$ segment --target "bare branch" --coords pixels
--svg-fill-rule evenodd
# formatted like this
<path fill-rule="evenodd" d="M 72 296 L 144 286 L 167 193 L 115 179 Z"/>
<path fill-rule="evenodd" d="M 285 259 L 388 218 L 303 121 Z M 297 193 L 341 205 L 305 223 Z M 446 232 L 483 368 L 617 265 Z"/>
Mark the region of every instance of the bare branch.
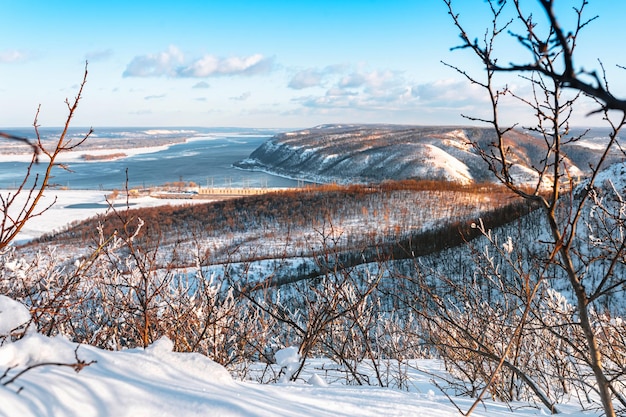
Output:
<path fill-rule="evenodd" d="M 0 132 L 0 137 L 3 137 L 10 140 L 14 140 L 23 142 L 30 146 L 33 150 L 34 156 L 38 157 L 40 150 L 36 143 L 31 142 L 28 138 L 20 137 L 14 135 L 8 134 L 4 132 Z M 35 158 L 36 162 L 38 162 L 38 158 Z"/>
<path fill-rule="evenodd" d="M 24 138 L 9 137 L 29 144 L 34 150 L 33 158 L 22 181 L 16 192 L 0 199 L 3 216 L 0 231 L 0 250 L 9 245 L 16 237 L 28 221 L 46 211 L 50 206 L 40 209 L 38 206 L 50 184 L 53 168 L 60 165 L 56 161 L 59 154 L 74 149 L 85 141 L 93 133 L 92 128 L 76 144 L 66 139 L 70 123 L 77 110 L 87 78 L 88 72 L 86 62 L 83 77 L 77 94 L 71 104 L 66 100 L 68 104 L 68 114 L 62 131 L 53 148 L 47 150 L 44 145 L 39 130 L 38 118 L 42 106 L 38 106 L 33 123 L 36 136 L 36 144 Z M 28 184 L 33 166 L 39 161 L 40 153 L 47 157 L 45 172 L 41 176 L 37 174 L 32 184 Z M 22 201 L 17 196 L 26 197 Z M 5 133 L 1 137 L 8 137 Z"/>

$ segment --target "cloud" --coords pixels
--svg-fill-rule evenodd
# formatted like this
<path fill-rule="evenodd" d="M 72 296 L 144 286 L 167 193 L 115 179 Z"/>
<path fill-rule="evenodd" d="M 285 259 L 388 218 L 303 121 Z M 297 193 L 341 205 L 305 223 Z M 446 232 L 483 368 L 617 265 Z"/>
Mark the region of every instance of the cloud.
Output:
<path fill-rule="evenodd" d="M 178 70 L 179 77 L 191 77 L 202 78 L 214 76 L 241 75 L 255 75 L 269 72 L 273 65 L 273 59 L 264 57 L 260 53 L 246 57 L 237 57 L 221 58 L 211 55 L 207 55 Z"/>
<path fill-rule="evenodd" d="M 103 61 L 108 59 L 112 57 L 113 55 L 113 50 L 109 49 L 105 49 L 107 50 L 102 50 L 92 51 L 85 54 L 85 59 L 88 61 Z"/>
<path fill-rule="evenodd" d="M 153 95 L 145 96 L 144 98 L 145 100 L 149 100 L 160 99 L 166 97 L 166 94 L 161 94 L 159 95 Z"/>
<path fill-rule="evenodd" d="M 298 102 L 303 106 L 308 108 L 329 109 L 335 108 L 369 110 L 373 111 L 409 108 L 411 102 L 417 101 L 411 94 L 411 87 L 401 71 L 382 70 L 368 71 L 353 71 L 347 74 L 341 74 L 346 68 L 333 68 L 336 75 L 333 86 L 327 89 L 325 95 L 321 96 L 313 95 L 295 98 L 294 101 Z"/>
<path fill-rule="evenodd" d="M 244 101 L 248 99 L 251 95 L 252 94 L 248 91 L 241 94 L 240 96 L 230 97 L 231 100 L 240 101 Z"/>
<path fill-rule="evenodd" d="M 361 73 L 353 73 L 344 77 L 340 80 L 339 85 L 342 88 L 357 88 L 363 86 L 366 82 L 366 76 Z"/>
<path fill-rule="evenodd" d="M 411 88 L 411 94 L 422 104 L 439 107 L 454 107 L 458 108 L 487 101 L 487 96 L 483 88 L 473 84 L 471 84 L 464 80 L 452 79 L 444 79 L 428 83 L 418 85 Z"/>
<path fill-rule="evenodd" d="M 170 46 L 168 50 L 160 53 L 137 56 L 129 63 L 123 74 L 124 77 L 155 77 L 166 76 L 180 78 L 205 78 L 219 76 L 231 76 L 235 75 L 248 76 L 266 73 L 272 71 L 274 58 L 267 58 L 260 54 L 241 57 L 231 57 L 225 58 L 209 55 L 190 61 L 186 60 L 182 52 L 174 46 Z"/>
<path fill-rule="evenodd" d="M 314 68 L 309 68 L 298 72 L 293 76 L 288 85 L 288 87 L 297 90 L 314 87 L 319 87 L 324 85 L 325 81 L 328 77 L 341 72 L 346 67 L 343 65 L 335 65 L 331 66 L 328 66 L 322 69 Z"/>
<path fill-rule="evenodd" d="M 207 82 L 203 81 L 200 81 L 192 86 L 193 89 L 205 89 L 210 88 L 210 86 Z"/>
<path fill-rule="evenodd" d="M 25 52 L 17 50 L 0 50 L 0 63 L 14 63 L 26 61 L 30 55 Z"/>
<path fill-rule="evenodd" d="M 362 92 L 354 91 L 338 88 L 331 88 L 322 96 L 314 96 L 314 95 L 297 98 L 294 100 L 301 103 L 304 107 L 325 109 L 342 108 L 357 108 L 361 109 L 378 107 L 371 100 L 370 96 Z"/>
<path fill-rule="evenodd" d="M 390 88 L 394 88 L 398 86 L 406 83 L 401 72 L 388 70 L 383 71 L 359 72 L 354 72 L 342 78 L 339 83 L 339 88 L 365 88 L 372 92 L 380 90 L 386 90 Z"/>
<path fill-rule="evenodd" d="M 488 98 L 483 89 L 460 78 L 439 80 L 430 82 L 419 82 L 406 72 L 392 69 L 372 68 L 363 64 L 358 66 L 346 66 L 339 68 L 333 73 L 321 69 L 311 68 L 296 73 L 291 80 L 289 87 L 307 92 L 291 99 L 292 107 L 290 114 L 309 117 L 314 116 L 324 120 L 385 120 L 395 123 L 455 123 L 463 120 L 462 114 L 483 116 L 485 109 L 489 110 Z M 304 90 L 309 87 L 325 87 L 320 94 L 318 89 Z"/>
<path fill-rule="evenodd" d="M 313 69 L 308 69 L 299 72 L 295 74 L 289 83 L 287 87 L 294 89 L 303 89 L 307 88 L 320 86 L 322 84 L 323 74 L 321 71 Z"/>
<path fill-rule="evenodd" d="M 167 51 L 155 54 L 137 56 L 128 64 L 126 69 L 123 74 L 124 77 L 147 77 L 170 76 L 175 76 L 177 67 L 183 63 L 183 53 L 174 46 L 170 46 Z"/>
<path fill-rule="evenodd" d="M 345 89 L 337 88 L 332 88 L 327 91 L 326 96 L 355 96 L 359 94 L 358 92 L 353 91 Z"/>
<path fill-rule="evenodd" d="M 324 95 L 312 95 L 294 98 L 294 101 L 307 108 L 330 109 L 357 109 L 369 111 L 418 111 L 435 108 L 452 110 L 469 109 L 478 106 L 484 105 L 485 95 L 481 89 L 462 80 L 449 79 L 420 84 L 415 84 L 408 80 L 402 72 L 389 70 L 377 70 L 373 71 L 354 71 L 339 78 L 334 86 L 328 89 Z"/>

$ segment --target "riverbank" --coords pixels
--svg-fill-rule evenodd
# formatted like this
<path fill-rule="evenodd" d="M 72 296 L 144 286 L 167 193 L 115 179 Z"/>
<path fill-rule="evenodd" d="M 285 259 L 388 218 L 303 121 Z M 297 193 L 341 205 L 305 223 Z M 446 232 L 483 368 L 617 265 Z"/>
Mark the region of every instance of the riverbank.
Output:
<path fill-rule="evenodd" d="M 210 201 L 209 199 L 198 200 L 171 198 L 155 198 L 145 195 L 129 198 L 127 202 L 125 195 L 113 200 L 106 199 L 113 192 L 104 190 L 61 190 L 51 189 L 46 191 L 38 206 L 39 211 L 44 210 L 41 214 L 29 220 L 16 239 L 15 244 L 22 244 L 48 233 L 61 230 L 71 224 L 93 217 L 105 214 L 111 210 L 111 204 L 117 209 L 124 210 L 128 204 L 128 208 L 152 207 L 167 205 L 185 205 L 203 203 Z M 15 190 L 0 190 L 0 196 L 6 199 L 10 194 L 14 196 Z M 13 207 L 12 213 L 16 213 L 22 207 L 18 204 Z M 24 201 L 25 195 L 21 195 L 17 203 Z M 212 200 L 220 200 L 219 196 L 215 196 Z"/>

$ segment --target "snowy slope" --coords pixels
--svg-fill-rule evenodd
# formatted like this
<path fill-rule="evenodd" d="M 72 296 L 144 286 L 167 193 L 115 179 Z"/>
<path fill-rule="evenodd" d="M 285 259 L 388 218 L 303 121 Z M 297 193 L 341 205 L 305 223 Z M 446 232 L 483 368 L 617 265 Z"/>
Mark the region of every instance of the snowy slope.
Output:
<path fill-rule="evenodd" d="M 386 388 L 346 386 L 327 378 L 323 359 L 313 360 L 303 379 L 295 383 L 259 384 L 249 381 L 235 381 L 224 368 L 205 357 L 197 354 L 172 352 L 172 343 L 166 339 L 160 339 L 148 348 L 111 352 L 84 345 L 78 346 L 61 337 L 51 338 L 31 333 L 21 340 L 0 346 L 0 375 L 7 369 L 7 374 L 0 378 L 0 416 L 244 416 L 458 416 L 459 412 L 431 381 L 431 374 L 441 372 L 439 364 L 434 361 L 413 361 L 423 372 L 409 370 L 409 392 Z M 510 408 L 503 404 L 487 401 L 478 407 L 473 416 L 517 416 L 546 415 L 544 411 L 517 402 Z M 4 333 L 27 320 L 27 312 L 0 295 L 0 343 Z M 596 183 L 605 189 L 616 190 L 623 196 L 626 191 L 626 165 L 613 165 L 599 176 Z M 458 159 L 438 156 L 434 145 L 430 144 L 433 158 L 452 176 L 464 177 L 468 172 Z M 78 360 L 92 364 L 77 372 L 71 367 L 51 365 L 39 367 L 29 371 L 7 386 L 1 386 L 28 366 L 49 362 L 72 364 Z M 581 412 L 577 403 L 558 406 L 565 416 L 594 416 L 600 413 Z M 471 406 L 470 398 L 454 399 L 463 411 Z M 547 240 L 536 236 L 535 240 Z"/>
<path fill-rule="evenodd" d="M 86 362 L 95 361 L 76 373 L 72 368 L 50 365 L 33 369 L 6 387 L 0 386 L 0 415 L 25 417 L 58 416 L 104 417 L 207 416 L 401 416 L 445 417 L 458 415 L 456 408 L 437 390 L 426 373 L 413 372 L 411 376 L 413 389 L 409 392 L 383 388 L 328 385 L 319 377 L 310 379 L 311 383 L 282 383 L 269 385 L 234 381 L 225 369 L 200 354 L 172 352 L 170 340 L 161 339 L 146 349 L 134 349 L 118 352 L 110 352 L 83 345 L 77 349 L 78 358 Z M 75 363 L 76 345 L 59 337 L 52 339 L 35 334 L 15 343 L 0 348 L 1 368 L 16 366 L 8 375 L 12 376 L 29 364 L 48 362 Z M 504 404 L 486 402 L 473 416 L 519 416 L 542 415 L 541 411 L 518 403 L 521 408 L 514 413 Z M 421 361 L 420 365 L 430 372 L 438 372 L 439 364 L 433 361 Z M 467 410 L 471 404 L 470 399 L 458 399 L 460 406 Z"/>
<path fill-rule="evenodd" d="M 321 182 L 351 183 L 356 182 L 376 182 L 388 179 L 416 179 L 445 180 L 463 183 L 492 181 L 496 178 L 489 172 L 484 161 L 470 143 L 476 143 L 486 150 L 496 140 L 494 130 L 487 128 L 447 126 L 359 125 L 323 125 L 315 128 L 279 134 L 271 138 L 258 148 L 246 159 L 235 164 L 238 168 L 263 171 L 292 178 Z M 507 135 L 507 147 L 510 153 L 511 173 L 522 182 L 535 183 L 537 178 L 532 169 L 532 161 L 540 159 L 545 151 L 543 139 L 518 131 L 509 131 Z M 577 153 L 586 164 L 580 169 L 571 161 L 567 162 L 572 174 L 579 175 L 585 170 L 589 161 L 596 157 L 597 149 L 577 147 Z"/>

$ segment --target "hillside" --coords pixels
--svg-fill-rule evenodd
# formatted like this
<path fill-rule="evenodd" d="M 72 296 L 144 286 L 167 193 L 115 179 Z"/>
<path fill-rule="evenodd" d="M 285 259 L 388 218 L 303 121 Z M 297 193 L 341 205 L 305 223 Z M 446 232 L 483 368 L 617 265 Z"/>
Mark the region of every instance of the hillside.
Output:
<path fill-rule="evenodd" d="M 134 233 L 138 218 L 145 223 L 136 237 L 145 245 L 158 248 L 160 252 L 176 256 L 164 256 L 169 264 L 189 265 L 194 263 L 193 257 L 202 252 L 204 261 L 209 264 L 231 261 L 247 261 L 263 259 L 281 259 L 314 255 L 332 247 L 344 252 L 362 253 L 369 248 L 390 247 L 425 233 L 439 234 L 439 239 L 433 236 L 420 240 L 423 247 L 433 250 L 459 243 L 459 224 L 467 225 L 479 217 L 516 217 L 515 207 L 520 202 L 503 187 L 463 186 L 451 182 L 402 180 L 390 181 L 377 185 L 354 185 L 350 186 L 330 185 L 278 192 L 204 204 L 135 209 L 119 208 L 108 216 L 94 218 L 71 226 L 67 230 L 42 237 L 29 245 L 33 249 L 61 244 L 64 252 L 85 252 L 87 244 L 96 245 L 99 224 L 105 237 L 128 228 L 125 233 Z"/>
<path fill-rule="evenodd" d="M 311 381 L 309 371 L 326 384 L 371 385 L 411 391 L 420 378 L 412 370 L 413 359 L 442 358 L 447 375 L 434 383 L 450 399 L 462 394 L 473 397 L 491 376 L 491 368 L 503 358 L 502 347 L 511 346 L 516 365 L 503 370 L 485 400 L 552 410 L 575 410 L 574 402 L 586 411 L 597 405 L 577 320 L 572 321 L 571 292 L 558 259 L 550 260 L 553 244 L 543 212 L 518 203 L 505 188 L 487 184 L 469 186 L 451 182 L 403 180 L 364 185 L 325 185 L 193 206 L 152 209 L 112 208 L 110 215 L 85 222 L 56 235 L 0 255 L 3 292 L 28 307 L 41 334 L 65 334 L 74 342 L 131 353 L 130 348 L 161 346 L 164 359 L 173 358 L 171 350 L 203 353 L 226 368 L 236 379 L 260 382 Z M 585 274 L 585 288 L 604 290 L 593 301 L 593 321 L 610 343 L 604 348 L 608 372 L 623 381 L 624 292 L 623 229 L 624 165 L 613 165 L 597 177 L 594 189 L 583 182 L 572 196 L 592 195 L 582 208 L 575 244 L 574 266 Z M 91 349 L 89 356 L 66 357 L 81 367 L 91 364 L 80 375 L 106 375 L 106 355 Z M 303 352 L 291 368 L 279 358 L 286 349 Z M 557 214 L 566 222 L 573 206 L 565 199 Z M 38 378 L 24 378 L 31 388 Z M 143 358 L 128 358 L 132 364 Z"/>
<path fill-rule="evenodd" d="M 472 147 L 471 142 L 477 143 L 484 148 L 495 140 L 495 132 L 489 128 L 453 126 L 354 125 L 322 125 L 313 128 L 275 135 L 258 148 L 246 159 L 235 164 L 238 168 L 264 171 L 282 176 L 320 182 L 352 183 L 357 182 L 367 183 L 391 179 L 422 179 L 452 181 L 464 184 L 494 181 L 494 175 L 487 170 L 485 163 Z M 519 180 L 531 183 L 535 180 L 531 161 L 540 159 L 545 149 L 544 140 L 517 130 L 508 133 L 513 160 L 512 172 Z M 590 161 L 597 157 L 598 153 L 592 146 L 578 146 L 573 143 L 566 147 L 572 159 L 567 162 L 573 174 L 580 175 L 586 171 Z"/>

